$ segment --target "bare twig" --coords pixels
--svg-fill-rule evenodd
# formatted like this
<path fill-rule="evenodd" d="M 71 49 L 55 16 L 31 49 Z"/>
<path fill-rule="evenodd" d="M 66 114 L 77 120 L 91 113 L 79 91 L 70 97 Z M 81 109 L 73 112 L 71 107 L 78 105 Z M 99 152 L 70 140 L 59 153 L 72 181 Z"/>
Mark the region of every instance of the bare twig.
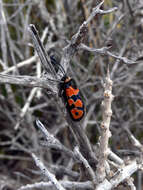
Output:
<path fill-rule="evenodd" d="M 36 91 L 37 93 L 38 88 L 36 87 L 32 89 L 30 94 L 29 97 L 28 97 L 26 102 L 24 106 L 21 111 L 19 120 L 14 128 L 15 128 L 16 131 L 19 127 L 20 123 L 20 122 L 23 118 L 27 112 L 27 110 L 28 110 L 32 100 L 35 95 Z"/>
<path fill-rule="evenodd" d="M 83 164 L 87 170 L 89 174 L 94 185 L 96 185 L 96 179 L 95 174 L 93 170 L 86 159 L 84 158 L 80 152 L 78 147 L 74 147 L 76 148 L 74 150 L 79 159 Z"/>
<path fill-rule="evenodd" d="M 127 133 L 129 138 L 134 146 L 137 147 L 143 154 L 143 146 L 139 141 L 139 139 L 138 141 L 132 133 L 131 133 L 129 129 L 125 129 Z"/>
<path fill-rule="evenodd" d="M 66 175 L 72 177 L 74 179 L 78 179 L 80 175 L 79 173 L 68 168 L 61 165 L 53 165 L 49 164 L 49 165 L 54 172 L 62 175 Z"/>
<path fill-rule="evenodd" d="M 84 189 L 82 190 L 87 189 L 92 190 L 94 189 L 92 183 L 90 181 L 84 182 L 76 182 L 72 181 L 74 182 L 68 181 L 62 181 L 60 182 L 63 187 L 69 189 L 73 190 L 73 189 L 77 190 L 82 189 L 80 190 Z M 35 188 L 45 188 L 43 187 L 51 188 L 53 186 L 52 182 L 38 182 L 40 183 L 30 184 L 29 184 L 25 186 L 23 186 L 17 190 L 29 190 Z"/>
<path fill-rule="evenodd" d="M 75 53 L 77 50 L 77 49 L 84 39 L 87 33 L 88 29 L 88 23 L 98 14 L 105 14 L 110 13 L 118 9 L 116 8 L 118 7 L 115 7 L 106 11 L 100 9 L 101 5 L 102 6 L 104 2 L 103 0 L 99 5 L 94 8 L 93 9 L 92 13 L 90 15 L 87 20 L 83 22 L 83 23 L 80 27 L 77 33 L 73 36 L 69 45 L 64 48 L 64 52 L 61 60 L 61 66 L 62 64 L 66 72 L 69 64 L 69 62 L 71 58 Z"/>
<path fill-rule="evenodd" d="M 112 90 L 112 82 L 109 75 L 109 69 L 107 72 L 107 77 L 105 83 L 104 95 L 104 99 L 102 103 L 102 118 L 103 120 L 100 127 L 101 129 L 101 133 L 99 149 L 99 161 L 97 167 L 96 176 L 97 174 L 98 181 L 103 181 L 106 175 L 105 172 L 105 163 L 107 159 L 108 151 L 108 142 L 111 135 L 110 132 L 109 128 L 110 126 L 110 122 L 112 114 L 111 105 L 113 99 Z"/>
<path fill-rule="evenodd" d="M 115 187 L 127 178 L 129 178 L 133 173 L 137 171 L 138 167 L 139 167 L 136 161 L 133 161 L 132 163 L 126 166 L 122 169 L 119 169 L 116 173 L 113 178 L 108 181 L 106 178 L 101 184 L 99 184 L 96 188 L 96 190 L 110 190 L 114 187 Z"/>
<path fill-rule="evenodd" d="M 123 165 L 124 163 L 124 161 L 118 156 L 108 148 L 108 157 L 115 162 L 120 165 Z"/>
<path fill-rule="evenodd" d="M 128 58 L 120 56 L 121 55 L 115 55 L 107 50 L 111 47 L 103 47 L 99 49 L 93 48 L 91 48 L 85 45 L 86 44 L 81 44 L 79 48 L 80 49 L 86 50 L 92 52 L 97 53 L 103 55 L 107 55 L 117 59 L 118 60 L 123 61 L 123 63 L 130 64 L 135 64 L 136 62 L 136 61 L 128 59 Z"/>
<path fill-rule="evenodd" d="M 46 138 L 46 142 L 47 142 L 45 145 L 51 148 L 54 148 L 58 150 L 63 152 L 72 158 L 77 161 L 78 159 L 78 158 L 74 152 L 73 152 L 60 143 L 60 141 L 53 136 L 53 135 L 48 132 L 42 123 L 38 120 L 36 120 L 36 123 L 39 128 L 42 132 Z"/>
<path fill-rule="evenodd" d="M 37 55 L 33 56 L 29 58 L 28 59 L 21 62 L 17 64 L 17 67 L 18 68 L 29 65 L 30 64 L 31 64 L 36 61 L 37 57 Z M 6 69 L 6 70 L 1 72 L 0 74 L 6 74 L 15 70 L 16 68 L 15 66 L 13 66 Z"/>
<path fill-rule="evenodd" d="M 104 10 L 100 9 L 104 2 L 103 0 L 101 3 L 94 8 L 93 9 L 93 10 L 89 17 L 88 18 L 86 23 L 89 23 L 93 18 L 94 17 L 98 14 L 107 14 L 117 10 L 117 7 L 114 7 L 110 9 L 106 10 Z"/>
<path fill-rule="evenodd" d="M 69 117 L 67 120 L 71 128 L 71 129 L 75 136 L 79 147 L 82 154 L 88 161 L 92 168 L 96 169 L 97 159 L 95 154 L 92 149 L 91 145 L 87 136 L 85 132 L 82 128 L 82 127 L 79 123 L 73 122 Z"/>
<path fill-rule="evenodd" d="M 57 79 L 57 75 L 53 66 L 51 63 L 49 56 L 47 55 L 43 45 L 39 37 L 38 32 L 36 29 L 36 27 L 32 24 L 29 25 L 29 30 L 32 37 L 35 49 L 36 50 L 42 64 L 42 65 L 47 72 L 49 69 L 49 67 L 52 74 L 53 74 L 56 79 Z"/>
<path fill-rule="evenodd" d="M 59 183 L 53 174 L 48 171 L 48 170 L 40 160 L 35 154 L 32 154 L 32 156 L 36 164 L 41 170 L 44 175 L 48 177 L 48 178 L 56 188 L 58 190 L 65 190 L 63 186 Z"/>
<path fill-rule="evenodd" d="M 54 92 L 53 86 L 51 85 L 50 87 L 49 82 L 47 82 L 45 78 L 38 78 L 30 76 L 18 76 L 6 75 L 6 74 L 4 75 L 0 74 L 0 83 L 9 84 L 16 84 L 21 86 L 34 87 L 39 87 L 47 89 L 52 92 Z M 55 93 L 57 93 L 56 90 Z"/>
<path fill-rule="evenodd" d="M 8 39 L 8 43 L 10 47 L 9 47 L 12 51 L 10 51 L 12 59 L 15 65 L 16 66 L 12 48 L 11 47 L 12 42 L 10 38 L 9 31 L 7 26 L 7 22 L 5 14 L 3 5 L 3 1 L 0 1 L 0 19 L 2 24 L 1 31 L 1 41 L 2 39 L 1 47 L 3 60 L 4 64 L 3 63 L 3 68 L 5 71 L 8 67 L 8 61 L 7 57 L 8 57 L 7 45 L 7 41 Z M 15 99 L 14 94 L 10 85 L 6 85 L 6 87 L 8 94 L 9 97 L 12 101 L 12 103 L 15 111 L 16 113 L 19 108 L 18 104 L 15 101 Z"/>

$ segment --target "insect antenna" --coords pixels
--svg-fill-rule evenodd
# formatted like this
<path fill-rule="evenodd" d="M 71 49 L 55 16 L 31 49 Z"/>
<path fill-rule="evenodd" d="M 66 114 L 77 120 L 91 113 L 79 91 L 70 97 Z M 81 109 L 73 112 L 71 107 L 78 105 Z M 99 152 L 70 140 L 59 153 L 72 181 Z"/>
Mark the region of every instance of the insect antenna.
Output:
<path fill-rule="evenodd" d="M 62 65 L 60 64 L 59 63 L 59 68 L 63 75 L 64 75 L 65 77 L 66 73 Z"/>
<path fill-rule="evenodd" d="M 60 63 L 55 59 L 54 55 L 52 55 L 50 56 L 51 62 L 56 68 L 56 65 L 58 65 L 58 69 L 60 70 L 64 77 L 65 75 L 66 74 L 64 69 Z"/>
<path fill-rule="evenodd" d="M 57 79 L 55 79 L 47 78 L 46 76 L 46 79 L 52 82 L 63 83 L 65 82 Z"/>

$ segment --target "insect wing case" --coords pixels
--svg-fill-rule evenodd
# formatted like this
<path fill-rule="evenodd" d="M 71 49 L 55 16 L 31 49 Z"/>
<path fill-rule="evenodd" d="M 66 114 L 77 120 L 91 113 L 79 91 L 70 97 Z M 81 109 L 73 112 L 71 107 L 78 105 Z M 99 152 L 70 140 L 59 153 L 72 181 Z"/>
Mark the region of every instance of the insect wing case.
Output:
<path fill-rule="evenodd" d="M 66 105 L 67 110 L 69 113 L 72 119 L 72 120 L 76 121 L 80 121 L 83 117 L 85 112 L 84 107 L 84 103 L 81 97 L 81 95 L 79 89 L 77 87 L 75 80 L 67 77 L 64 82 L 61 86 L 62 87 L 61 91 L 64 93 L 62 95 Z"/>

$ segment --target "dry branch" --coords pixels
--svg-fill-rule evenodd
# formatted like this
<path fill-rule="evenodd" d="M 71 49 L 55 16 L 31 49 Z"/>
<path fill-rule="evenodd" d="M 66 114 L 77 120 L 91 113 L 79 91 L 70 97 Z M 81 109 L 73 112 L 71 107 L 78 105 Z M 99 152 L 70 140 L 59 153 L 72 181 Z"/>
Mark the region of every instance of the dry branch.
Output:
<path fill-rule="evenodd" d="M 53 87 L 49 85 L 49 82 L 44 78 L 38 78 L 30 76 L 15 76 L 3 74 L 0 74 L 0 83 L 7 84 L 13 84 L 21 86 L 33 87 L 37 87 L 44 88 L 52 92 L 53 92 Z"/>
<path fill-rule="evenodd" d="M 73 152 L 60 143 L 60 141 L 53 136 L 53 135 L 48 132 L 42 123 L 38 120 L 36 120 L 36 123 L 39 128 L 43 134 L 46 138 L 46 143 L 44 143 L 44 145 L 50 148 L 54 148 L 61 152 L 63 152 L 69 156 L 70 157 L 74 159 L 75 161 L 79 160 L 75 153 Z"/>
<path fill-rule="evenodd" d="M 48 170 L 43 164 L 38 157 L 34 154 L 32 154 L 32 156 L 36 164 L 41 170 L 43 174 L 44 175 L 48 177 L 49 181 L 51 181 L 54 186 L 55 186 L 57 190 L 66 190 L 64 188 L 58 181 L 53 174 L 48 171 Z"/>
<path fill-rule="evenodd" d="M 82 182 L 66 181 L 62 181 L 60 182 L 63 187 L 69 189 L 73 190 L 73 189 L 77 190 L 81 189 L 82 190 L 87 189 L 92 190 L 94 189 L 91 182 L 90 181 Z M 29 184 L 18 189 L 19 190 L 30 190 L 34 188 L 52 188 L 53 186 L 54 185 L 50 182 L 38 182 L 40 183 L 31 184 L 33 185 Z"/>
<path fill-rule="evenodd" d="M 136 161 L 133 161 L 132 163 L 126 166 L 121 169 L 119 169 L 109 181 L 106 179 L 100 184 L 96 187 L 96 190 L 110 190 L 115 187 L 126 179 L 130 177 L 132 174 L 138 170 L 139 166 Z"/>
<path fill-rule="evenodd" d="M 111 137 L 110 128 L 109 130 L 111 117 L 112 115 L 111 104 L 113 99 L 112 90 L 112 82 L 110 78 L 109 72 L 109 68 L 107 72 L 107 76 L 104 86 L 104 99 L 102 103 L 102 122 L 100 127 L 101 131 L 100 143 L 99 148 L 99 161 L 97 167 L 96 175 L 98 179 L 99 182 L 103 181 L 106 175 L 106 173 L 105 164 L 107 159 L 108 153 L 108 148 L 109 138 Z"/>

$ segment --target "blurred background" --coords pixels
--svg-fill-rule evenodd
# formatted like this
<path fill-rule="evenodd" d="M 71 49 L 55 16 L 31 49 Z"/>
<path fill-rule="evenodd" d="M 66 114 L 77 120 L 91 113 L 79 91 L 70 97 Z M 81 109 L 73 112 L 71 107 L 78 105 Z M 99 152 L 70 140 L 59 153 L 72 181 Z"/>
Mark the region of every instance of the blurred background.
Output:
<path fill-rule="evenodd" d="M 113 93 L 115 97 L 112 103 L 112 109 L 113 113 L 110 127 L 112 134 L 110 141 L 110 146 L 113 151 L 124 159 L 127 154 L 131 156 L 137 154 L 137 149 L 134 148 L 128 139 L 126 131 L 131 131 L 138 140 L 143 144 L 143 57 L 143 4 L 142 0 L 105 0 L 102 9 L 107 10 L 116 6 L 118 10 L 109 14 L 103 15 L 98 15 L 92 20 L 88 26 L 88 32 L 83 43 L 92 48 L 101 48 L 107 46 L 112 46 L 109 50 L 115 56 L 134 61 L 138 60 L 138 63 L 126 62 L 108 55 L 81 50 L 72 58 L 68 71 L 68 74 L 75 79 L 83 95 L 86 106 L 86 116 L 82 127 L 86 131 L 91 143 L 95 146 L 98 141 L 99 133 L 99 126 L 102 119 L 101 104 L 103 98 L 104 82 L 107 70 L 107 66 L 109 63 L 111 77 L 113 84 Z M 35 119 L 39 118 L 51 134 L 55 135 L 68 149 L 73 149 L 75 144 L 74 139 L 63 116 L 65 109 L 64 105 L 58 106 L 57 101 L 61 101 L 56 96 L 48 92 L 44 89 L 24 87 L 18 85 L 0 84 L 0 185 L 1 189 L 15 189 L 24 184 L 37 182 L 44 179 L 40 172 L 37 171 L 34 163 L 29 155 L 30 151 L 38 154 L 58 179 L 63 179 L 64 175 L 59 174 L 54 165 L 68 167 L 69 159 L 64 155 L 53 149 L 49 149 L 40 145 L 43 137 L 36 128 Z M 59 62 L 64 48 L 73 35 L 77 32 L 80 26 L 89 16 L 93 8 L 101 2 L 100 0 L 18 0 L 0 0 L 0 74 L 6 74 L 17 75 L 40 76 L 43 71 L 38 58 L 34 52 L 30 35 L 28 29 L 29 24 L 34 24 L 38 30 L 45 47 L 48 54 L 54 55 Z M 134 176 L 136 187 L 142 187 L 142 173 L 139 171 Z M 71 161 L 72 169 L 76 171 L 76 167 Z"/>

